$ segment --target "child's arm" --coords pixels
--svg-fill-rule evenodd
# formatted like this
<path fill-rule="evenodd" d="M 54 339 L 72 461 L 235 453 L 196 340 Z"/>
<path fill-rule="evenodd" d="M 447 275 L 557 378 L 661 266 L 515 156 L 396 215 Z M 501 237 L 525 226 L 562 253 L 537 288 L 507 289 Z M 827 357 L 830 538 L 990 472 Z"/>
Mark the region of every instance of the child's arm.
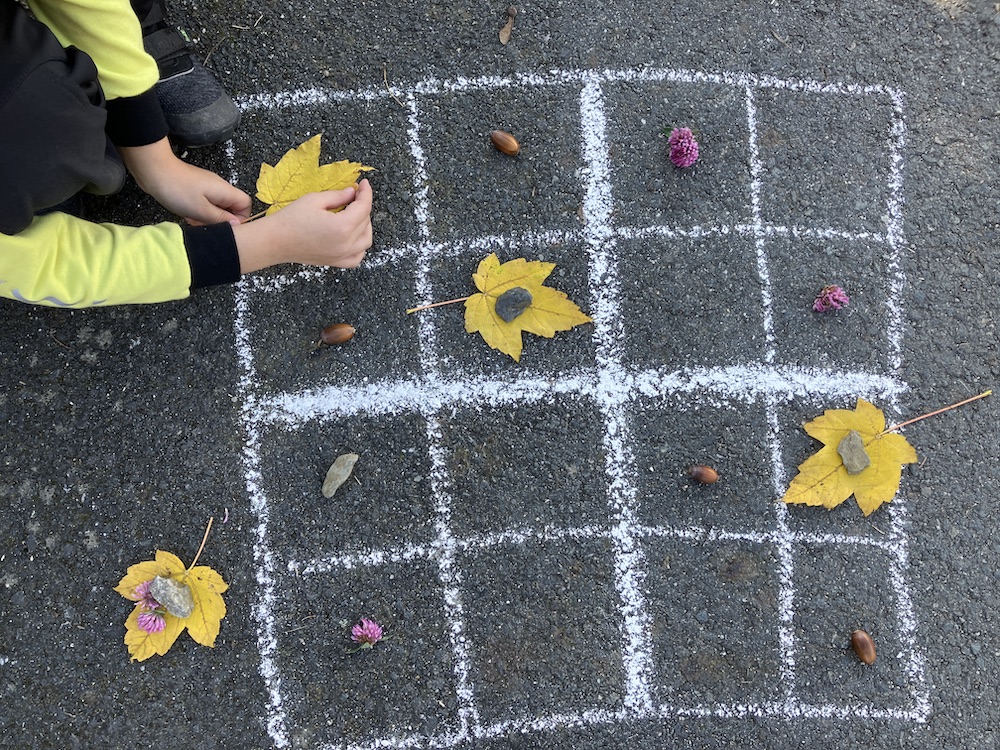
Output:
<path fill-rule="evenodd" d="M 169 222 L 138 228 L 92 223 L 59 212 L 37 217 L 27 229 L 13 236 L 0 234 L 0 296 L 37 304 L 65 307 L 82 307 L 159 302 L 184 298 L 195 288 L 236 281 L 241 274 L 285 262 L 353 268 L 361 262 L 373 239 L 370 218 L 372 191 L 366 180 L 355 189 L 307 195 L 273 215 L 235 227 L 225 223 L 202 227 L 185 227 Z M 326 209 L 347 205 L 343 211 L 333 214 Z"/>

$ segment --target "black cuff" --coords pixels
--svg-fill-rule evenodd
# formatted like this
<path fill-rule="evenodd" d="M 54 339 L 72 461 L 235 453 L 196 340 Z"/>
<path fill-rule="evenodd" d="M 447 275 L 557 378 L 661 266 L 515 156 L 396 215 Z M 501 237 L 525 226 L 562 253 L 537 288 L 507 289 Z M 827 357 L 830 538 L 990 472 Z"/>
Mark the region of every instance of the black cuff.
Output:
<path fill-rule="evenodd" d="M 154 88 L 134 97 L 119 98 L 107 101 L 106 106 L 108 114 L 106 132 L 116 146 L 129 147 L 146 145 L 159 141 L 167 135 L 168 127 Z"/>
<path fill-rule="evenodd" d="M 185 245 L 191 272 L 191 289 L 236 282 L 241 277 L 240 262 L 232 226 L 228 224 L 217 224 L 201 227 L 182 227 Z"/>

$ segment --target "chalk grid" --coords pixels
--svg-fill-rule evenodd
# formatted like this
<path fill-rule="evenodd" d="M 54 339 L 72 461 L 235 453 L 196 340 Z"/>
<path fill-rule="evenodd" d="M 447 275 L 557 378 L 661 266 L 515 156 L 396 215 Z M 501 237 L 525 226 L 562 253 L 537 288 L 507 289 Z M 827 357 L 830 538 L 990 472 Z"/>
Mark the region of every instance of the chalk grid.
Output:
<path fill-rule="evenodd" d="M 424 313 L 406 321 L 417 330 L 419 373 L 384 380 L 284 388 L 259 378 L 254 305 L 329 272 L 314 270 L 246 278 L 237 290 L 235 331 L 242 375 L 246 484 L 257 521 L 255 552 L 260 596 L 256 611 L 262 675 L 267 689 L 266 725 L 275 747 L 289 747 L 304 721 L 288 703 L 277 595 L 286 582 L 315 576 L 333 579 L 351 570 L 431 566 L 441 590 L 440 619 L 449 644 L 456 713 L 433 732 L 413 731 L 403 715 L 397 727 L 374 734 L 321 739 L 317 747 L 461 747 L 478 739 L 583 726 L 686 717 L 925 721 L 929 713 L 929 687 L 916 641 L 916 623 L 907 583 L 906 502 L 899 496 L 880 519 L 889 524 L 882 537 L 864 533 L 831 533 L 796 527 L 780 498 L 788 482 L 783 443 L 793 425 L 781 424 L 778 407 L 793 401 L 849 407 L 857 396 L 888 402 L 898 413 L 898 397 L 907 390 L 902 377 L 903 150 L 906 138 L 903 94 L 890 88 L 663 69 L 554 72 L 550 74 L 425 80 L 391 92 L 405 104 L 418 238 L 371 254 L 365 265 L 413 264 L 413 304 L 440 300 L 432 272 L 433 260 L 468 252 L 470 260 L 496 250 L 503 261 L 554 242 L 578 243 L 589 257 L 589 300 L 577 300 L 593 317 L 594 363 L 551 374 L 513 365 L 497 375 L 468 373 L 462 367 L 441 368 L 440 324 L 455 325 L 455 320 Z M 563 711 L 485 717 L 476 689 L 476 644 L 470 631 L 465 561 L 470 554 L 514 548 L 524 554 L 558 540 L 598 541 L 608 545 L 617 601 L 622 699 L 615 705 L 577 705 Z M 485 90 L 554 88 L 573 92 L 579 102 L 583 228 L 535 230 L 444 240 L 433 236 L 424 111 L 427 100 Z M 379 546 L 318 550 L 312 559 L 287 558 L 273 543 L 273 502 L 267 491 L 264 432 L 361 417 L 376 421 L 407 414 L 424 421 L 433 521 L 432 537 Z M 610 160 L 608 93 L 621 84 L 662 83 L 727 87 L 743 97 L 751 222 L 711 226 L 624 226 L 611 213 L 616 178 Z M 600 417 L 608 518 L 601 524 L 524 526 L 462 536 L 455 534 L 453 484 L 442 427 L 447 411 L 484 405 L 496 410 L 564 399 L 595 406 Z M 777 661 L 776 695 L 725 700 L 696 698 L 660 690 L 649 576 L 649 549 L 659 539 L 682 545 L 731 543 L 767 548 L 775 563 L 776 594 L 773 642 L 760 645 Z M 634 240 L 701 238 L 714 235 L 746 238 L 754 252 L 764 344 L 762 361 L 743 365 L 643 367 L 626 362 L 618 244 Z M 821 101 L 888 103 L 891 116 L 885 136 L 888 178 L 883 231 L 850 231 L 834 226 L 782 225 L 764 221 L 765 173 L 759 151 L 758 96 L 762 93 L 812 93 Z M 703 396 L 718 403 L 756 405 L 765 420 L 772 516 L 762 530 L 701 524 L 651 525 L 645 519 L 637 472 L 632 407 L 669 399 Z M 801 687 L 809 681 L 797 664 L 797 585 L 804 549 L 882 555 L 896 617 L 896 664 L 903 698 L 896 704 L 879 705 L 854 698 L 837 701 L 804 699 Z M 863 243 L 881 249 L 886 277 L 884 345 L 887 357 L 881 372 L 780 364 L 774 326 L 774 288 L 766 245 L 788 237 Z M 388 99 L 388 90 L 374 87 L 348 92 L 313 89 L 252 96 L 241 101 L 245 113 Z M 235 149 L 230 147 L 234 183 L 238 181 Z"/>

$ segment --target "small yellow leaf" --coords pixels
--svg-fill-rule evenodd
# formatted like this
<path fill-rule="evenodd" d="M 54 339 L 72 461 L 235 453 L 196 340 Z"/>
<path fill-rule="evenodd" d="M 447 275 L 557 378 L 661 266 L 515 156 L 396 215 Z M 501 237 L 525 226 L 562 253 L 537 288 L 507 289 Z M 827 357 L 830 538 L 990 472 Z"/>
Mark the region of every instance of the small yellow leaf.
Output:
<path fill-rule="evenodd" d="M 131 601 L 140 601 L 135 592 L 136 587 L 158 576 L 172 579 L 188 587 L 194 602 L 193 612 L 186 618 L 176 617 L 162 608 L 155 610 L 163 618 L 165 627 L 162 631 L 150 633 L 139 627 L 138 618 L 143 609 L 138 603 L 125 622 L 126 632 L 124 640 L 132 660 L 142 661 L 154 655 L 164 655 L 186 628 L 194 641 L 213 648 L 220 629 L 220 624 L 226 613 L 226 608 L 222 595 L 228 588 L 222 577 L 209 566 L 197 566 L 188 571 L 179 557 L 158 549 L 155 561 L 145 561 L 131 566 L 114 590 Z"/>
<path fill-rule="evenodd" d="M 522 349 L 522 331 L 550 338 L 558 331 L 564 331 L 591 321 L 564 293 L 542 285 L 555 267 L 553 263 L 517 259 L 501 264 L 494 253 L 480 263 L 473 280 L 480 293 L 471 295 L 465 302 L 465 326 L 468 333 L 480 333 L 487 345 L 519 361 Z M 505 320 L 496 312 L 497 299 L 514 288 L 523 289 L 531 295 L 531 302 L 513 320 Z"/>
<path fill-rule="evenodd" d="M 916 462 L 917 456 L 912 446 L 900 434 L 884 432 L 886 424 L 884 414 L 873 405 L 859 398 L 855 410 L 830 410 L 803 426 L 806 432 L 823 443 L 824 447 L 801 464 L 783 499 L 787 503 L 818 505 L 833 509 L 853 494 L 864 515 L 868 516 L 882 504 L 891 501 L 898 490 L 903 464 Z M 871 463 L 868 467 L 853 475 L 848 472 L 836 447 L 852 431 L 859 433 Z"/>
<path fill-rule="evenodd" d="M 320 166 L 319 161 L 322 134 L 318 134 L 299 146 L 286 152 L 276 165 L 262 164 L 256 186 L 258 199 L 270 205 L 266 212 L 269 216 L 297 199 L 309 193 L 328 190 L 339 190 L 357 184 L 362 172 L 370 171 L 375 168 L 346 160 Z"/>

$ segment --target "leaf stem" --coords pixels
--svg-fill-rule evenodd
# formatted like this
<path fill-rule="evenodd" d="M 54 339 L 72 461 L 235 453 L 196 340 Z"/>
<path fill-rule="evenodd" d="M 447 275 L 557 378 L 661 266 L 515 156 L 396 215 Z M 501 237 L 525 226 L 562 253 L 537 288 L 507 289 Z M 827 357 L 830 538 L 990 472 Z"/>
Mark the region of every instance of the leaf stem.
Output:
<path fill-rule="evenodd" d="M 255 220 L 262 217 L 266 214 L 268 209 L 265 209 L 261 211 L 242 220 L 240 224 L 244 224 Z"/>
<path fill-rule="evenodd" d="M 933 416 L 986 397 L 992 394 L 991 389 L 972 397 L 930 412 L 900 423 L 894 425 L 885 429 L 882 434 L 888 433 L 929 417 Z"/>
<path fill-rule="evenodd" d="M 419 311 L 433 308 L 468 300 L 470 296 L 434 303 L 416 307 L 406 310 L 406 314 L 410 314 Z"/>
<path fill-rule="evenodd" d="M 210 517 L 199 549 L 195 556 L 195 557 L 191 564 L 187 570 L 190 572 L 197 562 L 204 548 L 215 517 Z"/>

